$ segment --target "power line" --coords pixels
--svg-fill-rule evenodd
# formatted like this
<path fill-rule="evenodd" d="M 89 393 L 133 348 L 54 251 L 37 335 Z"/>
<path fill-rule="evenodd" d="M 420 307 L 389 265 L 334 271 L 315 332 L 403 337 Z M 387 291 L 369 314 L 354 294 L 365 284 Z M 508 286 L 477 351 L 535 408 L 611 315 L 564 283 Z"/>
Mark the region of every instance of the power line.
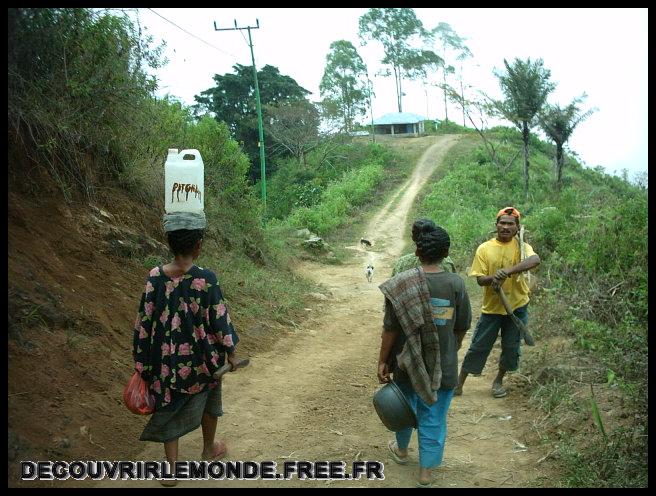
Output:
<path fill-rule="evenodd" d="M 151 8 L 146 8 L 161 18 L 173 25 L 187 34 L 193 37 L 209 46 L 214 49 L 220 52 L 230 56 L 234 58 L 238 58 L 237 56 L 231 53 L 225 51 L 217 47 L 216 47 L 181 27 L 176 24 L 155 11 Z"/>

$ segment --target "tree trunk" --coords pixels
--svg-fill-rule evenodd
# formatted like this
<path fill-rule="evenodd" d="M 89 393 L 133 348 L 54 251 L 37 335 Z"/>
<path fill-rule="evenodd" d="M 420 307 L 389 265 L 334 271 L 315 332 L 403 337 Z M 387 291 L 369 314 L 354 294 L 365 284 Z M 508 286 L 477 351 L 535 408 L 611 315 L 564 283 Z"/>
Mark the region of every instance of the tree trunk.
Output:
<path fill-rule="evenodd" d="M 529 189 L 529 132 L 528 123 L 524 120 L 522 131 L 522 137 L 524 145 L 524 194 L 526 199 L 528 199 Z"/>
<path fill-rule="evenodd" d="M 397 98 L 397 106 L 399 110 L 400 113 L 401 111 L 401 105 L 400 92 L 399 73 L 400 69 L 393 65 L 393 69 L 395 81 L 396 90 Z"/>
<path fill-rule="evenodd" d="M 348 103 L 345 109 L 345 130 L 347 133 L 351 131 L 353 126 L 352 121 L 353 123 L 351 107 Z"/>
<path fill-rule="evenodd" d="M 556 142 L 556 180 L 557 190 L 560 191 L 562 184 L 562 180 L 563 154 L 563 144 Z"/>
<path fill-rule="evenodd" d="M 462 110 L 463 112 L 463 127 L 466 127 L 465 111 L 465 107 L 464 90 L 462 78 L 460 79 L 461 91 Z"/>
<path fill-rule="evenodd" d="M 398 78 L 398 82 L 399 96 L 398 105 L 399 113 L 403 112 L 402 111 L 402 95 L 403 97 L 402 88 L 402 82 L 401 69 L 399 68 Z"/>
<path fill-rule="evenodd" d="M 443 71 L 443 77 L 444 87 L 443 92 L 444 96 L 445 116 L 445 122 L 448 122 L 447 100 L 446 83 L 446 71 Z"/>

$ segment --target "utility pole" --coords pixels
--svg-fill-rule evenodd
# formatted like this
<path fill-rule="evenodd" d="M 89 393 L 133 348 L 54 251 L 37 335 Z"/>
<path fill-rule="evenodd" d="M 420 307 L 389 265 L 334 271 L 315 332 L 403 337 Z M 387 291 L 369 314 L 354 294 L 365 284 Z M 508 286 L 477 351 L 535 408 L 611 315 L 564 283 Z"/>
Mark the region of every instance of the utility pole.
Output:
<path fill-rule="evenodd" d="M 375 142 L 375 131 L 373 113 L 372 100 L 373 86 L 371 81 L 367 73 L 368 89 L 368 93 L 370 110 L 371 122 L 371 130 L 372 142 L 376 143 Z"/>
<path fill-rule="evenodd" d="M 256 26 L 237 27 L 237 20 L 234 20 L 234 28 L 226 28 L 218 29 L 215 20 L 214 25 L 215 31 L 234 30 L 247 30 L 248 32 L 249 45 L 251 53 L 255 88 L 256 102 L 256 107 L 258 119 L 258 124 L 259 138 L 258 145 L 260 158 L 261 172 L 261 190 L 262 200 L 265 211 L 266 211 L 266 178 L 265 153 L 262 115 L 259 88 L 255 63 L 251 33 L 251 29 L 259 29 L 259 20 L 256 18 Z"/>

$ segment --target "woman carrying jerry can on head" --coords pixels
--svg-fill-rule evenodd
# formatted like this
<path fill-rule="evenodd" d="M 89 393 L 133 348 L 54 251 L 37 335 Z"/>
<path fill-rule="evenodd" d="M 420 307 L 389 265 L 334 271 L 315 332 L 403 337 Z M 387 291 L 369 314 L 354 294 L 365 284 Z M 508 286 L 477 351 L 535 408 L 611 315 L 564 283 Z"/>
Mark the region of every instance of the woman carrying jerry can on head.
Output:
<path fill-rule="evenodd" d="M 159 265 L 150 271 L 141 300 L 133 336 L 133 356 L 136 369 L 147 383 L 155 401 L 155 410 L 139 439 L 163 443 L 166 457 L 172 467 L 178 457 L 178 438 L 202 425 L 203 440 L 202 459 L 209 460 L 225 456 L 228 450 L 224 441 L 214 442 L 218 416 L 222 416 L 221 381 L 213 376 L 228 360 L 233 370 L 241 365 L 235 354 L 235 346 L 239 341 L 215 273 L 194 263 L 200 254 L 206 221 L 203 209 L 203 165 L 197 150 L 186 150 L 177 155 L 170 150 L 166 170 L 166 198 L 167 204 L 164 223 L 168 243 L 174 258 L 170 263 Z M 184 167 L 183 155 L 192 156 L 196 167 Z M 176 480 L 162 481 L 163 485 L 174 485 Z"/>

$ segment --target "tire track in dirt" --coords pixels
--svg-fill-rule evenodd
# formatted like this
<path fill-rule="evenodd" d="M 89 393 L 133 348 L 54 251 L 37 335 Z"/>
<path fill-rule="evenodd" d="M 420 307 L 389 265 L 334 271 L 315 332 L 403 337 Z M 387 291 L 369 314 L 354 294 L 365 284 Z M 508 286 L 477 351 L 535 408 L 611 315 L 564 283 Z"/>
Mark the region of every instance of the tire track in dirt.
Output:
<path fill-rule="evenodd" d="M 275 460 L 280 466 L 286 460 L 341 460 L 347 463 L 347 472 L 353 460 L 378 460 L 385 464 L 385 480 L 331 481 L 313 481 L 293 479 L 285 481 L 253 480 L 181 481 L 177 487 L 414 487 L 418 470 L 416 433 L 410 445 L 410 465 L 397 466 L 388 456 L 387 441 L 394 436 L 382 425 L 373 408 L 372 397 L 378 386 L 376 372 L 382 320 L 382 296 L 377 286 L 386 279 L 403 247 L 403 233 L 410 227 L 407 215 L 417 194 L 458 137 L 441 135 L 422 155 L 412 175 L 367 226 L 364 237 L 375 242 L 370 251 L 363 250 L 355 239 L 353 260 L 339 266 L 303 262 L 298 272 L 324 286 L 328 300 L 318 299 L 292 336 L 281 338 L 270 351 L 253 355 L 250 367 L 224 377 L 223 401 L 225 414 L 218 422 L 217 439 L 227 440 L 229 460 Z M 454 399 L 449 414 L 449 431 L 443 465 L 434 475 L 435 487 L 479 487 L 520 486 L 540 474 L 533 469 L 542 454 L 524 445 L 520 434 L 530 423 L 518 392 L 511 387 L 508 398 L 492 399 L 489 392 L 498 352 L 494 349 L 482 378 L 469 377 L 463 396 Z M 199 429 L 180 439 L 180 459 L 197 459 L 201 452 L 202 436 Z M 95 487 L 154 487 L 160 485 L 155 481 L 100 481 Z M 137 460 L 163 460 L 163 447 L 149 442 Z M 367 283 L 363 268 L 372 260 L 376 269 L 373 283 Z M 474 311 L 480 309 L 480 295 L 471 294 Z M 470 331 L 461 352 L 461 359 L 467 347 Z"/>

